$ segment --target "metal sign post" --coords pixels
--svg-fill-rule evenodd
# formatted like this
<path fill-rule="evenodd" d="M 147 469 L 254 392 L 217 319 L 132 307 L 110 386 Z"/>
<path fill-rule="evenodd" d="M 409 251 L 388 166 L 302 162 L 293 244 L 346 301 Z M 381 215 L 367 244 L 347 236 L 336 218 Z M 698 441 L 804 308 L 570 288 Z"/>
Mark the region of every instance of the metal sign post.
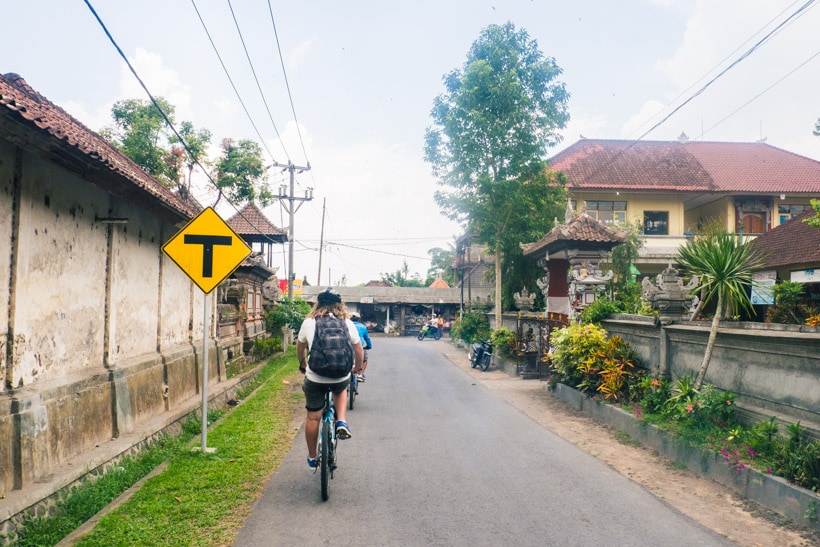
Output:
<path fill-rule="evenodd" d="M 202 403 L 201 416 L 202 420 L 201 447 L 202 452 L 213 452 L 216 450 L 207 446 L 207 438 L 208 416 L 207 411 L 209 362 L 208 339 L 210 332 L 210 293 L 232 273 L 252 251 L 244 241 L 219 216 L 212 207 L 208 207 L 188 223 L 174 236 L 163 245 L 162 249 L 204 293 L 202 379 Z"/>

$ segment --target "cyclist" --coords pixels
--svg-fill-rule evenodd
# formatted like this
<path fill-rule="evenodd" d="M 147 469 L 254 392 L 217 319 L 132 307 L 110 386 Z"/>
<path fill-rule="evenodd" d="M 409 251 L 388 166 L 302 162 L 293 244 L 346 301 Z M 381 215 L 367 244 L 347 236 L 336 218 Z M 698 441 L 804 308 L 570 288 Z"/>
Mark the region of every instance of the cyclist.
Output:
<path fill-rule="evenodd" d="M 362 346 L 357 329 L 348 318 L 345 306 L 338 292 L 328 288 L 318 294 L 316 302 L 302 324 L 297 339 L 296 349 L 300 372 L 305 374 L 303 389 L 306 399 L 307 420 L 305 426 L 305 435 L 308 451 L 307 464 L 313 471 L 318 467 L 317 454 L 318 436 L 324 403 L 325 392 L 330 389 L 333 393 L 333 401 L 336 412 L 336 434 L 340 440 L 351 437 L 351 429 L 345 421 L 347 402 L 347 386 L 350 380 L 350 373 L 341 378 L 328 378 L 317 374 L 308 367 L 307 354 L 312 345 L 316 330 L 316 318 L 328 315 L 345 320 L 354 354 L 353 370 L 357 370 L 361 367 L 363 355 Z"/>
<path fill-rule="evenodd" d="M 355 314 L 351 316 L 352 323 L 356 326 L 364 350 L 361 368 L 353 371 L 358 373 L 357 378 L 359 382 L 363 382 L 366 380 L 365 373 L 368 363 L 368 350 L 372 349 L 372 343 L 366 326 L 361 321 L 361 317 Z"/>

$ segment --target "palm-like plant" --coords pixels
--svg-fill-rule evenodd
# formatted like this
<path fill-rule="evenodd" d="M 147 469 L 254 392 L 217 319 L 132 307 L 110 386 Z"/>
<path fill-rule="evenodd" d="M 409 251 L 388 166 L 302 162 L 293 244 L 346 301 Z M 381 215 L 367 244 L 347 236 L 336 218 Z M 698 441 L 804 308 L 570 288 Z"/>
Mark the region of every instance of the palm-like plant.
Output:
<path fill-rule="evenodd" d="M 717 305 L 712 323 L 705 353 L 695 384 L 696 390 L 702 386 L 714 346 L 720 321 L 726 308 L 732 313 L 741 308 L 754 312 L 747 289 L 752 283 L 752 272 L 761 266 L 760 257 L 739 236 L 723 231 L 688 241 L 686 245 L 680 248 L 678 262 L 691 273 L 699 276 L 702 284 L 698 290 L 703 296 L 704 301 L 708 302 L 717 296 Z"/>

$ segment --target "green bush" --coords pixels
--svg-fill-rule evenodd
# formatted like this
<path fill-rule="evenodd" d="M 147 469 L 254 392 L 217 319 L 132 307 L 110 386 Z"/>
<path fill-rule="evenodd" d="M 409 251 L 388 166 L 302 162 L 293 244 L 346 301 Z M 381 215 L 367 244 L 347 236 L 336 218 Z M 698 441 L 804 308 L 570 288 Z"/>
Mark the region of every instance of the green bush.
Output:
<path fill-rule="evenodd" d="M 460 319 L 455 322 L 455 331 L 451 330 L 451 338 L 458 338 L 470 343 L 488 339 L 490 336 L 490 329 L 489 322 L 485 313 L 478 311 L 467 311 L 462 314 Z"/>
<path fill-rule="evenodd" d="M 280 334 L 282 327 L 288 327 L 294 330 L 298 330 L 307 314 L 311 311 L 311 305 L 298 296 L 292 299 L 285 297 L 272 309 L 265 316 L 266 330 L 271 333 Z"/>
<path fill-rule="evenodd" d="M 581 321 L 586 324 L 590 323 L 599 324 L 601 320 L 606 318 L 613 314 L 625 311 L 621 304 L 605 298 L 598 298 L 584 309 L 581 314 Z"/>
<path fill-rule="evenodd" d="M 517 335 L 505 327 L 502 326 L 496 329 L 493 329 L 490 334 L 490 339 L 497 353 L 503 357 L 510 358 L 518 357 L 517 346 Z"/>
<path fill-rule="evenodd" d="M 260 360 L 270 356 L 277 352 L 282 351 L 282 340 L 278 336 L 265 339 L 256 339 L 251 351 L 252 357 L 256 360 Z"/>
<path fill-rule="evenodd" d="M 552 366 L 561 376 L 560 380 L 574 387 L 583 381 L 584 376 L 579 369 L 605 345 L 607 333 L 602 327 L 592 324 L 573 325 L 552 331 L 550 338 L 550 344 L 554 349 L 551 359 Z"/>

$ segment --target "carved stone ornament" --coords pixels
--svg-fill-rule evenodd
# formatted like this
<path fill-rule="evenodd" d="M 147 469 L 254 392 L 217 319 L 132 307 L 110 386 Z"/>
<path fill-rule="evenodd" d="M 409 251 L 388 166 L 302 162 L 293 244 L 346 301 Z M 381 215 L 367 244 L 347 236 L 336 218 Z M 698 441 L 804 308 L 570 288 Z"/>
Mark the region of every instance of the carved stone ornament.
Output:
<path fill-rule="evenodd" d="M 530 311 L 533 307 L 536 296 L 533 292 L 531 295 L 525 286 L 520 293 L 514 293 L 513 297 L 515 301 L 516 307 L 521 311 Z"/>

